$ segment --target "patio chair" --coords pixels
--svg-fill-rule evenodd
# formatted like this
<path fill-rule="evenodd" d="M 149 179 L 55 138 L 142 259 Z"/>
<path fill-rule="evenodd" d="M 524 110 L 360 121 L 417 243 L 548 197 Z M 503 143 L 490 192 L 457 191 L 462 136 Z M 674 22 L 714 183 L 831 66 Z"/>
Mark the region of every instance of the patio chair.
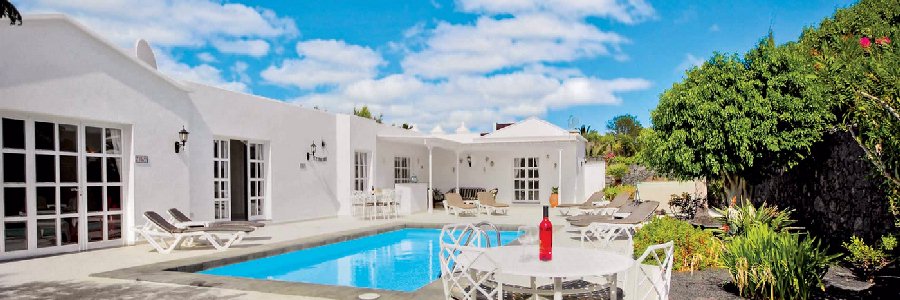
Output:
<path fill-rule="evenodd" d="M 589 208 L 594 207 L 594 203 L 597 202 L 603 201 L 605 194 L 601 191 L 599 191 L 594 193 L 590 196 L 588 198 L 585 202 L 579 203 L 573 203 L 557 204 L 556 208 L 560 209 L 560 213 L 564 216 L 568 216 L 570 214 L 571 210 L 583 207 Z"/>
<path fill-rule="evenodd" d="M 390 217 L 399 217 L 399 203 L 396 198 L 396 191 L 393 189 L 382 189 L 380 194 L 381 200 L 376 203 L 381 206 L 383 211 L 382 213 Z"/>
<path fill-rule="evenodd" d="M 487 214 L 491 215 L 499 213 L 505 215 L 510 205 L 503 203 L 497 203 L 494 194 L 490 192 L 477 192 L 477 199 L 478 201 L 476 205 L 479 209 Z"/>
<path fill-rule="evenodd" d="M 351 215 L 358 218 L 362 217 L 367 218 L 366 200 L 367 194 L 365 191 L 357 191 L 355 190 L 351 192 L 351 202 L 352 208 Z"/>
<path fill-rule="evenodd" d="M 582 247 L 588 246 L 594 248 L 611 250 L 625 254 L 631 257 L 633 250 L 633 235 L 632 233 L 633 227 L 627 225 L 600 223 L 592 223 L 581 233 L 580 238 Z M 623 239 L 627 242 L 625 247 L 615 247 L 614 242 Z"/>
<path fill-rule="evenodd" d="M 182 212 L 176 208 L 170 208 L 167 212 L 172 217 L 173 223 L 176 227 L 197 227 L 220 226 L 233 226 L 256 227 L 264 227 L 265 223 L 250 221 L 194 221 Z"/>
<path fill-rule="evenodd" d="M 634 299 L 640 299 L 645 300 L 650 299 L 667 300 L 670 292 L 671 276 L 673 266 L 674 248 L 673 240 L 669 242 L 648 247 L 640 257 L 636 260 L 635 265 L 631 271 L 631 276 L 628 275 L 631 293 L 628 295 L 635 295 Z"/>
<path fill-rule="evenodd" d="M 230 226 L 217 226 L 199 227 L 179 228 L 174 225 L 155 212 L 148 211 L 143 214 L 148 221 L 146 225 L 136 228 L 136 232 L 140 234 L 158 253 L 167 254 L 174 250 L 187 240 L 197 238 L 208 241 L 213 247 L 220 251 L 227 250 L 232 245 L 241 241 L 247 233 L 253 231 L 254 227 Z M 215 234 L 221 234 L 228 238 L 222 242 Z"/>
<path fill-rule="evenodd" d="M 586 227 L 593 223 L 601 223 L 614 224 L 631 225 L 636 227 L 639 226 L 654 216 L 659 205 L 659 202 L 653 201 L 647 201 L 639 203 L 625 218 L 618 219 L 613 216 L 606 215 L 592 216 L 596 218 L 586 218 L 570 222 L 571 225 L 577 227 Z"/>
<path fill-rule="evenodd" d="M 497 270 L 496 264 L 484 253 L 485 248 L 478 246 L 485 244 L 481 238 L 490 238 L 479 226 L 472 224 L 449 224 L 442 227 L 439 242 L 439 258 L 441 265 L 441 279 L 446 300 L 455 299 L 467 300 L 486 299 L 502 299 L 503 292 L 502 285 L 497 283 L 494 279 L 494 274 Z"/>
<path fill-rule="evenodd" d="M 587 205 L 578 207 L 576 208 L 586 213 L 579 215 L 567 217 L 566 220 L 571 222 L 583 219 L 589 219 L 596 218 L 597 215 L 609 215 L 615 212 L 618 212 L 622 209 L 627 207 L 635 202 L 630 200 L 632 194 L 631 192 L 623 191 L 616 195 L 615 198 L 606 205 L 600 206 Z"/>
<path fill-rule="evenodd" d="M 445 196 L 445 207 L 449 213 L 454 214 L 458 216 L 462 213 L 474 214 L 477 215 L 477 205 L 464 203 L 462 198 L 459 194 L 455 193 L 446 193 Z"/>

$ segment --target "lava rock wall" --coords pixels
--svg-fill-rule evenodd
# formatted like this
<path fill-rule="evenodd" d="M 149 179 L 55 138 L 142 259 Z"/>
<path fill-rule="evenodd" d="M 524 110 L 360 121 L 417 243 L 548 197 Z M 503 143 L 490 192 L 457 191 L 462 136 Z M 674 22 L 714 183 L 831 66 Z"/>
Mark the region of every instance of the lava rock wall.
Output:
<path fill-rule="evenodd" d="M 776 205 L 780 208 L 794 208 L 793 218 L 798 220 L 798 226 L 805 226 L 813 236 L 823 240 L 832 247 L 832 252 L 839 249 L 841 242 L 846 241 L 853 235 L 859 236 L 870 242 L 894 230 L 894 219 L 889 210 L 889 204 L 882 189 L 882 181 L 873 171 L 874 167 L 866 160 L 864 151 L 854 142 L 851 135 L 844 131 L 826 134 L 823 141 L 813 147 L 811 156 L 790 170 L 779 172 L 755 185 L 753 191 L 754 202 L 765 202 Z"/>

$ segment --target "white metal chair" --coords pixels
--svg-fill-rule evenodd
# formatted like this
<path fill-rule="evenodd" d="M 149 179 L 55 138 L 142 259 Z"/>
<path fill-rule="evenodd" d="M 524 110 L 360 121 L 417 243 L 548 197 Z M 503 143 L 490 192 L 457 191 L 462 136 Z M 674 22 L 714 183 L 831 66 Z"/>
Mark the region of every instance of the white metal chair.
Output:
<path fill-rule="evenodd" d="M 601 223 L 593 223 L 583 230 L 580 237 L 582 247 L 588 246 L 603 249 L 611 250 L 625 254 L 631 257 L 633 250 L 633 226 L 629 225 Z M 613 241 L 620 241 L 625 240 L 626 246 L 622 247 L 616 247 Z"/>
<path fill-rule="evenodd" d="M 441 266 L 441 279 L 443 284 L 445 299 L 475 300 L 480 299 L 503 299 L 502 285 L 493 280 L 494 274 L 497 270 L 497 266 L 484 252 L 485 248 L 479 246 L 489 245 L 490 236 L 477 225 L 469 224 L 450 224 L 443 227 L 439 239 L 440 250 L 439 255 Z"/>
<path fill-rule="evenodd" d="M 389 217 L 399 217 L 399 202 L 397 201 L 396 192 L 394 189 L 383 189 L 381 193 L 381 200 L 380 205 L 383 205 L 384 212 Z"/>
<path fill-rule="evenodd" d="M 352 191 L 351 195 L 351 199 L 352 209 L 351 213 L 354 217 L 361 218 L 367 218 L 366 195 L 366 191 Z"/>
<path fill-rule="evenodd" d="M 674 252 L 674 244 L 672 240 L 667 243 L 655 245 L 648 247 L 642 255 L 636 260 L 634 268 L 632 272 L 633 276 L 628 276 L 633 280 L 630 294 L 636 297 L 630 299 L 652 299 L 667 300 L 669 295 Z"/>

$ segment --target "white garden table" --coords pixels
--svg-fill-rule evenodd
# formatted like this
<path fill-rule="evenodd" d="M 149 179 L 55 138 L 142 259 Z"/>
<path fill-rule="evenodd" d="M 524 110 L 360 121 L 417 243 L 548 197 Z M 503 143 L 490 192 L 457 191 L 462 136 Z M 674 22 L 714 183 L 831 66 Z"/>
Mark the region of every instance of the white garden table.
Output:
<path fill-rule="evenodd" d="M 533 283 L 535 278 L 551 278 L 554 282 L 553 292 L 555 300 L 561 300 L 564 293 L 579 293 L 584 291 L 579 289 L 566 291 L 562 289 L 562 278 L 575 278 L 595 276 L 606 276 L 610 285 L 610 299 L 617 299 L 617 273 L 625 271 L 633 266 L 634 261 L 631 257 L 611 251 L 587 248 L 565 247 L 553 247 L 553 259 L 547 262 L 538 260 L 538 246 L 534 245 L 527 246 L 505 246 L 486 249 L 484 254 L 496 265 L 497 269 L 496 273 L 520 277 L 530 277 Z M 478 269 L 478 262 L 472 268 Z"/>

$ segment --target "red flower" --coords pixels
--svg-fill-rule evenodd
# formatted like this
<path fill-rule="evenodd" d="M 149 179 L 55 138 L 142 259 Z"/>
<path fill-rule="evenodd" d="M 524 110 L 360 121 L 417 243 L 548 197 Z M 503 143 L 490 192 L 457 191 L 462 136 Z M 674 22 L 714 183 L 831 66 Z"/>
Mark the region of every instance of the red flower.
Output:
<path fill-rule="evenodd" d="M 871 42 L 869 38 L 865 36 L 860 38 L 859 43 L 862 48 L 867 49 L 871 46 Z"/>
<path fill-rule="evenodd" d="M 726 233 L 728 233 L 730 229 L 729 225 L 728 224 L 724 224 L 722 228 L 722 230 Z"/>
<path fill-rule="evenodd" d="M 883 37 L 875 39 L 875 44 L 880 45 L 888 45 L 891 41 L 888 37 L 884 36 Z"/>

